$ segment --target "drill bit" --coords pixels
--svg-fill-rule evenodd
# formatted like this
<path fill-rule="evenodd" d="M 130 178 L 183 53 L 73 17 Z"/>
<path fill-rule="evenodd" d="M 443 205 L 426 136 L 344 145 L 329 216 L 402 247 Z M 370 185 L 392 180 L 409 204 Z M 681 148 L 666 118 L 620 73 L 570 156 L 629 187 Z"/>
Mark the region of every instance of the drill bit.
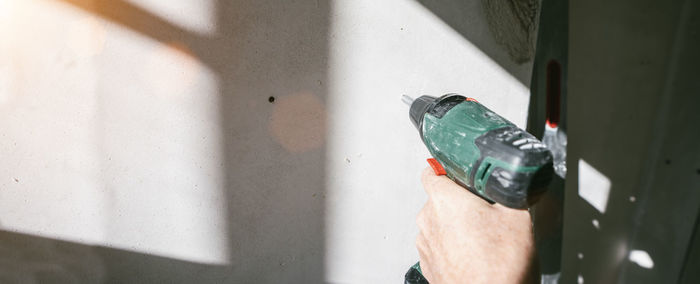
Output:
<path fill-rule="evenodd" d="M 406 104 L 409 106 L 411 106 L 414 100 L 414 99 L 406 95 L 402 95 L 401 100 Z"/>

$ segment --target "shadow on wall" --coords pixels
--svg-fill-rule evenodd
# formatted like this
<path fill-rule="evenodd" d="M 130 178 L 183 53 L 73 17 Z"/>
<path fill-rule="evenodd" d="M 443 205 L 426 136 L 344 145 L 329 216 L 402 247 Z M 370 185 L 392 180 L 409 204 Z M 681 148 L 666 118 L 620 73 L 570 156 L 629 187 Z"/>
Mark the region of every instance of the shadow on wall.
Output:
<path fill-rule="evenodd" d="M 220 175 L 225 178 L 222 188 L 226 206 L 226 228 L 229 256 L 227 265 L 203 264 L 110 248 L 72 243 L 0 230 L 0 261 L 3 265 L 0 271 L 0 282 L 22 282 L 29 279 L 57 282 L 156 282 L 179 283 L 205 282 L 262 283 L 320 283 L 324 281 L 325 165 L 326 117 L 328 34 L 331 6 L 325 1 L 306 0 L 294 1 L 234 1 L 214 0 L 215 33 L 201 34 L 186 30 L 126 0 L 55 0 L 84 10 L 169 46 L 174 46 L 211 69 L 218 79 L 218 110 L 224 157 Z M 529 43 L 530 36 L 505 37 L 511 30 L 491 29 L 485 23 L 483 2 L 454 0 L 440 2 L 420 1 L 525 85 L 529 85 L 530 51 L 510 48 L 504 42 Z M 107 219 L 109 234 L 119 234 L 123 230 L 133 229 L 130 224 Z M 98 95 L 99 114 L 121 98 Z M 110 167 L 109 161 L 100 167 Z"/>
<path fill-rule="evenodd" d="M 56 0 L 74 6 L 167 45 L 174 45 L 211 69 L 218 79 L 220 128 L 225 157 L 222 164 L 226 218 L 229 257 L 227 265 L 208 265 L 96 246 L 91 246 L 8 232 L 0 230 L 0 260 L 3 264 L 0 278 L 6 282 L 23 282 L 27 280 L 58 282 L 160 282 L 175 283 L 210 282 L 259 283 L 321 283 L 324 278 L 324 215 L 325 111 L 329 17 L 330 5 L 322 1 L 217 1 L 214 6 L 216 32 L 206 35 L 185 30 L 125 0 Z M 107 233 L 112 234 L 135 227 L 107 219 Z M 104 112 L 118 98 L 106 98 L 98 93 L 98 113 Z M 117 217 L 115 212 L 107 212 L 108 216 Z"/>
<path fill-rule="evenodd" d="M 537 19 L 540 1 L 534 0 L 516 0 L 500 1 L 478 0 L 472 1 L 450 0 L 416 0 L 432 12 L 497 63 L 525 86 L 530 86 L 532 63 L 535 53 L 535 49 L 537 26 Z"/>
<path fill-rule="evenodd" d="M 194 263 L 98 246 L 92 246 L 46 238 L 4 231 L 0 231 L 0 282 L 5 283 L 144 283 L 148 282 L 171 283 L 219 282 L 226 279 L 225 271 L 230 271 L 229 267 Z"/>

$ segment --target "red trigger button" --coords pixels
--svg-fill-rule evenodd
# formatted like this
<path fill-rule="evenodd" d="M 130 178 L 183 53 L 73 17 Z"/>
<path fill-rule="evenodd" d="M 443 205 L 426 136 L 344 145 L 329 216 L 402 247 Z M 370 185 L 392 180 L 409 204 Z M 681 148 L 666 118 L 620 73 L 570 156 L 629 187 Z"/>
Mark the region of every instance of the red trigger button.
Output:
<path fill-rule="evenodd" d="M 436 175 L 440 176 L 442 175 L 446 175 L 446 171 L 443 167 L 437 160 L 433 158 L 430 158 L 426 160 L 434 171 Z"/>

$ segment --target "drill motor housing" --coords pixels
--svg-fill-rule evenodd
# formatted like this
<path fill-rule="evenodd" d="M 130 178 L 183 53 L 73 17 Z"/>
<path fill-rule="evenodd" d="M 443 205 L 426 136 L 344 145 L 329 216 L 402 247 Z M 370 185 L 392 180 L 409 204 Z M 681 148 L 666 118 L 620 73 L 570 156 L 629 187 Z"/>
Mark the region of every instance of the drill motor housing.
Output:
<path fill-rule="evenodd" d="M 448 94 L 438 98 L 427 96 L 422 96 L 414 100 L 410 108 L 409 117 L 418 130 L 423 141 L 431 154 L 445 170 L 447 177 L 491 203 L 496 202 L 511 208 L 524 209 L 535 203 L 546 190 L 553 174 L 552 155 L 545 145 L 536 138 L 473 99 L 456 94 Z"/>

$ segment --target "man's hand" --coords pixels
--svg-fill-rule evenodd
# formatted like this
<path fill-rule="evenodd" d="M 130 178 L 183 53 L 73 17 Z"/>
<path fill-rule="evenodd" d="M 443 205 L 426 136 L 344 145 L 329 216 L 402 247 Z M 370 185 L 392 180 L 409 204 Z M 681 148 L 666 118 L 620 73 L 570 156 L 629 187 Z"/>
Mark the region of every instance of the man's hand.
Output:
<path fill-rule="evenodd" d="M 492 205 L 458 185 L 445 176 L 437 176 L 428 167 L 422 174 L 422 183 L 428 195 L 428 200 L 416 219 L 420 231 L 416 243 L 420 256 L 421 269 L 426 279 L 432 284 L 451 283 L 535 283 L 539 277 L 533 266 L 535 253 L 530 214 L 525 210 L 514 210 L 497 204 Z"/>

